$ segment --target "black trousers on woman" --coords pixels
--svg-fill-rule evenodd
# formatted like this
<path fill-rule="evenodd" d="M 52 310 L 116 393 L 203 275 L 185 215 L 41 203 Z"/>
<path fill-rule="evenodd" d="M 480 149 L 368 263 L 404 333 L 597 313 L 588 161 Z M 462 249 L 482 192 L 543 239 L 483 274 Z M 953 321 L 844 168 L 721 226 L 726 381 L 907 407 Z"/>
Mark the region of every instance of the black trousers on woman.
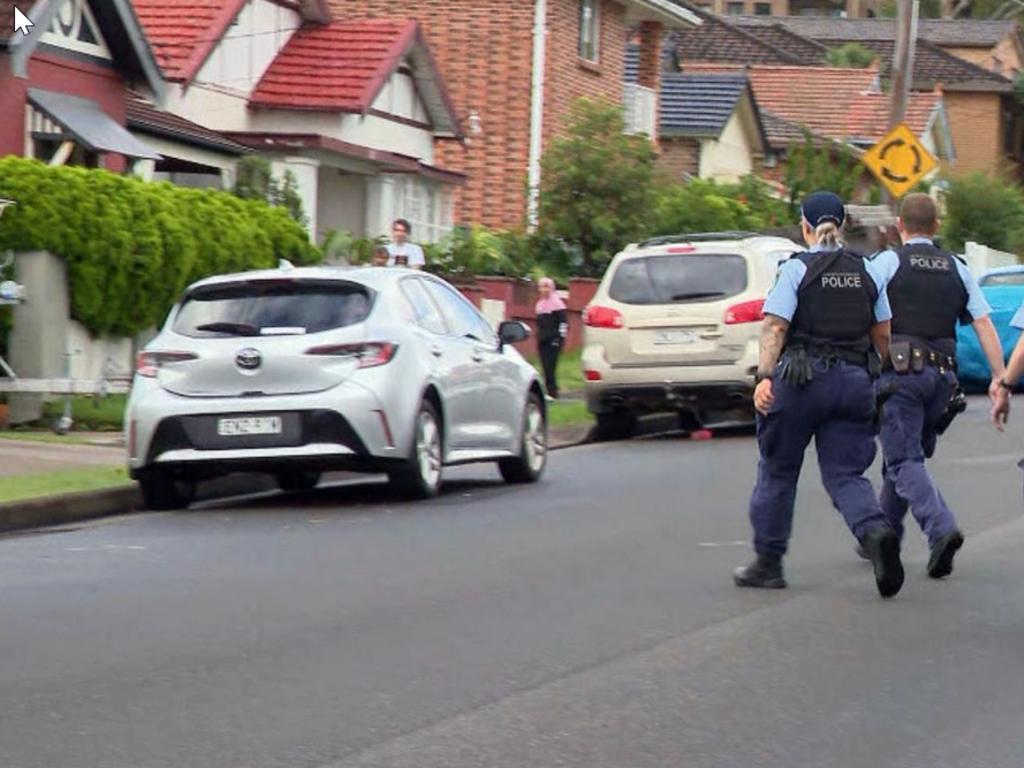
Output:
<path fill-rule="evenodd" d="M 538 343 L 539 353 L 545 380 L 545 386 L 548 394 L 552 397 L 558 398 L 558 386 L 556 378 L 556 370 L 561 347 L 560 340 L 552 340 Z"/>

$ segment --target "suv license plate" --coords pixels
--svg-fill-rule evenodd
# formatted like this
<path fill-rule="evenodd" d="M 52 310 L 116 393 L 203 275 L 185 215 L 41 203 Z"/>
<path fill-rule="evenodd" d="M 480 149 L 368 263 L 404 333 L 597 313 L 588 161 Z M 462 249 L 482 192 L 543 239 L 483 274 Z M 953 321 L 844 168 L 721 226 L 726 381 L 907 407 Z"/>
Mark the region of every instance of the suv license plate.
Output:
<path fill-rule="evenodd" d="M 282 434 L 283 428 L 281 417 L 277 416 L 259 417 L 225 418 L 218 420 L 218 435 L 227 437 L 234 436 L 259 435 L 277 435 Z"/>
<path fill-rule="evenodd" d="M 696 335 L 693 331 L 683 330 L 662 330 L 655 333 L 654 344 L 659 345 L 686 344 L 693 344 L 696 340 Z"/>

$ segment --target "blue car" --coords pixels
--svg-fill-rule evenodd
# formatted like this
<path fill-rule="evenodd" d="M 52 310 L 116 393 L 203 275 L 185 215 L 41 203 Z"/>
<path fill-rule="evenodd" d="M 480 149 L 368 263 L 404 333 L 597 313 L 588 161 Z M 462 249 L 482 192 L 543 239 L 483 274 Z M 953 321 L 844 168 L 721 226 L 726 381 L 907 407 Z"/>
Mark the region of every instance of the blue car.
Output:
<path fill-rule="evenodd" d="M 1024 302 L 1024 266 L 1010 266 L 991 270 L 983 274 L 977 281 L 992 309 L 992 319 L 1001 341 L 1006 359 L 1008 359 L 1020 335 L 1021 331 L 1010 326 L 1011 319 Z M 991 379 L 990 369 L 972 326 L 959 326 L 958 331 L 958 347 L 959 377 L 965 389 L 985 388 Z"/>

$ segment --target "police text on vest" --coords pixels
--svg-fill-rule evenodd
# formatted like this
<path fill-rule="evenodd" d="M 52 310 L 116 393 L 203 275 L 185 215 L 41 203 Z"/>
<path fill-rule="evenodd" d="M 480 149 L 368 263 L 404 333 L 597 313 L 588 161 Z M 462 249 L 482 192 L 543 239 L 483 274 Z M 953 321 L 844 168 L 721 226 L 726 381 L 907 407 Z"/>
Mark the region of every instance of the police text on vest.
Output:
<path fill-rule="evenodd" d="M 910 264 L 912 268 L 929 271 L 941 271 L 946 272 L 950 271 L 950 266 L 949 262 L 946 258 L 937 256 L 910 256 Z"/>
<path fill-rule="evenodd" d="M 822 287 L 831 289 L 858 288 L 862 287 L 861 275 L 857 273 L 833 273 L 822 276 L 821 283 Z"/>

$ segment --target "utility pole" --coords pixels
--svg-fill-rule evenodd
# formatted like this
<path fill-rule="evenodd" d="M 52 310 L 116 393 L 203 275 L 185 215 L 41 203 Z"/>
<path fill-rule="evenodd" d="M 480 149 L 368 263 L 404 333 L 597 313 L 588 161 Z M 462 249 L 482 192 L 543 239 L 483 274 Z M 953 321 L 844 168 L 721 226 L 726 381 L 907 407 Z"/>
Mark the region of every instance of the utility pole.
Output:
<path fill-rule="evenodd" d="M 898 13 L 897 24 L 897 34 L 891 76 L 891 86 L 892 90 L 889 125 L 890 130 L 904 120 L 906 112 L 908 98 L 913 78 L 913 68 L 916 44 L 919 8 L 919 0 L 897 0 Z"/>

